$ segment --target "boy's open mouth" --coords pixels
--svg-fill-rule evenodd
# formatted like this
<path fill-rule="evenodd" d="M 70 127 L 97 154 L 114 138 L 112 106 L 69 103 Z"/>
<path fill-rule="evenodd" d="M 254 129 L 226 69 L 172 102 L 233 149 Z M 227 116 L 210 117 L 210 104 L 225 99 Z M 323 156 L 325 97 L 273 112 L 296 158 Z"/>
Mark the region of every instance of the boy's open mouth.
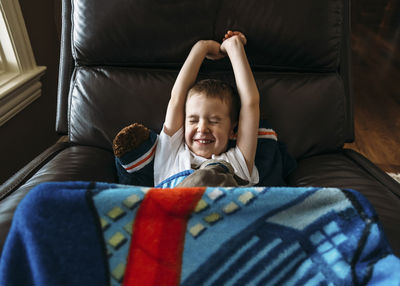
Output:
<path fill-rule="evenodd" d="M 210 139 L 193 139 L 194 142 L 201 144 L 209 144 L 214 142 L 214 140 Z"/>

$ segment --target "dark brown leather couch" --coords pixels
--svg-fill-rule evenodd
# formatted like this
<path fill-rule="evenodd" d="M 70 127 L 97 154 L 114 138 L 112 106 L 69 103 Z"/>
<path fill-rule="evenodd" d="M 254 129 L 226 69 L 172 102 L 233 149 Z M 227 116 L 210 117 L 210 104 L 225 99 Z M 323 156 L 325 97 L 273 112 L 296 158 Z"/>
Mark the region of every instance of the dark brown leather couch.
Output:
<path fill-rule="evenodd" d="M 170 92 L 178 71 L 193 44 L 200 39 L 212 39 L 220 41 L 227 29 L 240 30 L 248 37 L 247 51 L 261 95 L 261 116 L 272 123 L 282 141 L 286 143 L 290 152 L 298 161 L 298 167 L 287 180 L 289 186 L 315 186 L 349 188 L 357 190 L 366 196 L 374 206 L 395 253 L 400 255 L 400 186 L 368 160 L 354 151 L 343 149 L 344 143 L 354 140 L 350 60 L 350 3 L 344 0 L 307 0 L 303 1 L 285 0 L 262 1 L 218 0 L 155 1 L 125 0 L 63 0 L 63 21 L 59 81 L 56 132 L 68 135 L 69 141 L 55 144 L 7 181 L 0 189 L 0 246 L 4 243 L 15 209 L 20 201 L 34 186 L 47 181 L 90 180 L 109 182 L 117 182 L 111 145 L 112 139 L 121 128 L 133 122 L 139 122 L 158 131 L 162 125 Z M 225 59 L 221 61 L 204 63 L 200 76 L 220 78 L 234 82 L 229 61 Z"/>

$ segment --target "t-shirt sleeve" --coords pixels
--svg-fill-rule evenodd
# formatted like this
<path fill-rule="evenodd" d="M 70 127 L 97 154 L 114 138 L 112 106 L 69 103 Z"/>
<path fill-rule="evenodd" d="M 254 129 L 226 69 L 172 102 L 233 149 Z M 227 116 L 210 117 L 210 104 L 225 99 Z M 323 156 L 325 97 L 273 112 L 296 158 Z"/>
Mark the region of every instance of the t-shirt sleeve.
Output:
<path fill-rule="evenodd" d="M 237 146 L 233 148 L 231 148 L 225 153 L 227 157 L 229 163 L 231 164 L 235 171 L 235 174 L 241 178 L 245 180 L 249 181 L 249 185 L 254 185 L 258 183 L 259 181 L 259 173 L 254 163 L 253 166 L 252 173 L 250 174 L 244 157 L 242 153 L 238 147 Z"/>

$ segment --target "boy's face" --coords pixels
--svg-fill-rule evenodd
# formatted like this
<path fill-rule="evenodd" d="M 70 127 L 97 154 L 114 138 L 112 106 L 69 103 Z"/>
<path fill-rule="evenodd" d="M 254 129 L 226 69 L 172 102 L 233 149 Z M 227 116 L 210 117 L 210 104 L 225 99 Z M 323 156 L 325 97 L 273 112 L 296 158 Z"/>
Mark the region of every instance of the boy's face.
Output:
<path fill-rule="evenodd" d="M 230 110 L 229 105 L 218 98 L 211 98 L 201 94 L 192 94 L 187 98 L 185 110 L 185 141 L 191 151 L 200 156 L 210 159 L 213 154 L 218 155 L 226 151 L 228 140 L 233 139 L 234 133 L 234 126 L 231 121 L 230 116 Z"/>

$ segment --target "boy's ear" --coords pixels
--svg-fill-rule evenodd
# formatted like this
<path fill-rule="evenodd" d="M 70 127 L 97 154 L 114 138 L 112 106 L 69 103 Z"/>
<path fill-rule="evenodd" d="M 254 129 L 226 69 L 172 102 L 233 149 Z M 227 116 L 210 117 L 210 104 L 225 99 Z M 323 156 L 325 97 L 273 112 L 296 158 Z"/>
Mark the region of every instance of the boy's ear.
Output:
<path fill-rule="evenodd" d="M 236 121 L 233 125 L 232 123 L 232 127 L 229 134 L 229 139 L 231 140 L 235 140 L 237 137 L 237 125 L 238 125 Z"/>

